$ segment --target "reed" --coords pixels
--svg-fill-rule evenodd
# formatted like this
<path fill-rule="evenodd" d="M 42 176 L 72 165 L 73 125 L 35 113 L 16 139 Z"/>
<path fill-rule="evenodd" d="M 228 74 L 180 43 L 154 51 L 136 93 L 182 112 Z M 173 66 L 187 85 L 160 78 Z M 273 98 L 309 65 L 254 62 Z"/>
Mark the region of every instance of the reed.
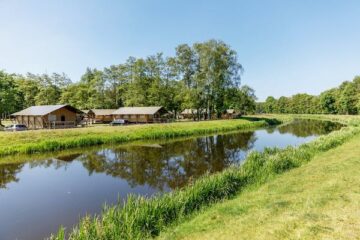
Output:
<path fill-rule="evenodd" d="M 261 152 L 252 152 L 247 158 L 245 163 L 239 167 L 231 167 L 220 173 L 205 176 L 196 181 L 183 189 L 150 198 L 138 197 L 130 195 L 126 202 L 113 206 L 105 206 L 101 214 L 96 216 L 83 218 L 80 222 L 77 227 L 69 231 L 67 239 L 73 240 L 88 239 L 141 239 L 155 237 L 167 226 L 182 220 L 197 211 L 212 204 L 235 196 L 239 191 L 252 186 L 262 184 L 277 175 L 300 166 L 309 161 L 317 154 L 336 147 L 347 141 L 347 140 L 360 133 L 360 128 L 356 127 L 344 127 L 343 129 L 318 138 L 312 142 L 304 144 L 298 147 L 288 147 L 284 149 L 272 148 L 268 148 Z M 64 229 L 60 229 L 58 234 L 51 236 L 51 240 L 64 240 Z"/>

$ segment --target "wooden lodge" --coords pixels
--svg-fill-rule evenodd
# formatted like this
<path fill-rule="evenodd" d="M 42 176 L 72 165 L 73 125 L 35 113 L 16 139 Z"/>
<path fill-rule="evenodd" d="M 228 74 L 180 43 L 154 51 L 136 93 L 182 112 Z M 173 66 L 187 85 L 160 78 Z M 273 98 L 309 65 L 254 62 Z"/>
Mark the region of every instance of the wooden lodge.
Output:
<path fill-rule="evenodd" d="M 81 121 L 83 116 L 83 112 L 69 105 L 43 105 L 41 106 L 33 106 L 13 114 L 11 116 L 17 124 L 21 124 L 25 125 L 30 129 L 55 128 L 63 128 L 76 127 Z"/>
<path fill-rule="evenodd" d="M 118 109 L 90 109 L 92 110 L 88 110 L 88 115 L 90 122 L 95 123 L 110 123 L 113 119 L 113 112 L 117 110 Z"/>
<path fill-rule="evenodd" d="M 113 112 L 113 118 L 116 119 L 123 119 L 129 122 L 130 123 L 148 123 L 163 122 L 167 122 L 170 116 L 170 113 L 164 108 L 160 106 L 155 106 L 157 107 L 122 107 L 117 110 Z"/>

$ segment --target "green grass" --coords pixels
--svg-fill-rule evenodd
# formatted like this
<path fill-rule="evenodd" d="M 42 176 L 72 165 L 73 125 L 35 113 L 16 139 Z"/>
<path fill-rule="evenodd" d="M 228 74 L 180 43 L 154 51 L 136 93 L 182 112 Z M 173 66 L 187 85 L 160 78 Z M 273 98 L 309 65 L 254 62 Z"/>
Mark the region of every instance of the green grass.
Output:
<path fill-rule="evenodd" d="M 324 153 L 319 154 L 309 163 L 301 167 L 288 172 L 263 185 L 259 188 L 251 189 L 240 194 L 236 198 L 216 205 L 200 213 L 192 219 L 169 230 L 160 237 L 164 239 L 262 239 L 266 240 L 277 239 L 360 239 L 360 176 L 359 172 L 360 166 L 360 136 L 357 136 L 341 146 Z"/>
<path fill-rule="evenodd" d="M 305 119 L 324 120 L 331 121 L 341 123 L 350 126 L 360 126 L 360 115 L 335 115 L 315 114 L 261 114 L 257 115 L 253 115 L 253 117 L 259 117 L 265 119 L 276 119 L 280 120 L 284 122 L 288 122 L 295 118 L 300 119 Z"/>
<path fill-rule="evenodd" d="M 247 191 L 252 188 L 259 186 L 275 178 L 279 175 L 291 169 L 299 167 L 311 160 L 314 156 L 321 154 L 342 144 L 360 133 L 360 128 L 354 127 L 346 127 L 341 130 L 319 138 L 310 143 L 304 144 L 297 148 L 291 147 L 282 150 L 275 148 L 267 149 L 262 153 L 254 152 L 248 156 L 246 162 L 240 167 L 232 167 L 220 173 L 204 177 L 196 181 L 182 190 L 178 190 L 168 194 L 151 198 L 138 197 L 130 196 L 124 204 L 106 207 L 101 215 L 83 218 L 77 227 L 70 231 L 69 239 L 73 240 L 86 239 L 142 239 L 156 236 L 168 226 L 182 221 L 197 212 L 213 204 L 233 197 L 241 191 Z M 64 231 L 60 230 L 58 234 L 51 239 L 62 240 L 64 237 Z"/>
<path fill-rule="evenodd" d="M 49 130 L 42 130 L 19 132 L 0 132 L 0 156 L 19 154 L 27 154 L 52 151 L 104 144 L 112 144 L 144 139 L 160 139 L 189 136 L 203 134 L 225 131 L 229 131 L 256 128 L 265 126 L 274 121 L 272 120 L 251 121 L 244 119 L 238 119 L 236 120 L 222 120 L 212 121 L 157 124 L 136 125 L 112 127 L 108 126 L 99 126 L 84 128 Z"/>

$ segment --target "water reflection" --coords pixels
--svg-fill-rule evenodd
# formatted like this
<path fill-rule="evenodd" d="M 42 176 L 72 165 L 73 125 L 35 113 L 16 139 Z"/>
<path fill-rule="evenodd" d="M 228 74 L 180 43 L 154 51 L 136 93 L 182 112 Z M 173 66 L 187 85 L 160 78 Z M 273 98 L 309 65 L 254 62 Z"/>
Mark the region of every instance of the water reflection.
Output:
<path fill-rule="evenodd" d="M 1 164 L 0 167 L 0 188 L 6 188 L 7 184 L 11 182 L 18 182 L 19 180 L 17 177 L 17 175 L 21 170 L 24 164 Z"/>
<path fill-rule="evenodd" d="M 326 134 L 339 129 L 343 126 L 341 124 L 327 121 L 307 120 L 301 119 L 303 120 L 297 119 L 292 122 L 292 123 L 280 126 L 276 129 L 282 134 L 289 133 L 293 134 L 295 136 L 300 137 L 317 136 Z"/>
<path fill-rule="evenodd" d="M 167 141 L 135 143 L 113 147 L 101 147 L 78 150 L 65 151 L 57 154 L 37 157 L 42 160 L 28 161 L 21 159 L 15 159 L 20 163 L 8 164 L 0 164 L 0 211 L 2 218 L 0 218 L 0 239 L 42 239 L 58 229 L 62 225 L 69 228 L 78 222 L 80 215 L 99 213 L 103 203 L 113 204 L 130 193 L 149 196 L 160 192 L 169 191 L 183 186 L 207 172 L 212 173 L 219 171 L 233 164 L 238 164 L 245 159 L 247 153 L 253 149 L 261 151 L 264 147 L 284 147 L 288 145 L 296 145 L 312 140 L 314 136 L 327 133 L 340 127 L 340 125 L 324 122 L 299 120 L 293 123 L 275 128 L 263 129 L 247 132 L 241 132 Z"/>
<path fill-rule="evenodd" d="M 128 184 L 132 187 L 146 184 L 161 191 L 167 188 L 173 189 L 184 186 L 191 179 L 197 178 L 207 172 L 214 173 L 238 162 L 242 158 L 241 153 L 252 148 L 256 138 L 254 132 L 243 132 L 235 134 L 211 136 L 199 138 L 195 138 L 161 144 L 155 144 L 127 146 L 122 146 L 112 149 L 104 149 L 87 153 L 79 154 L 62 155 L 57 157 L 40 161 L 33 161 L 28 163 L 30 168 L 44 167 L 46 168 L 51 167 L 55 169 L 66 168 L 70 165 L 72 161 L 79 161 L 88 172 L 90 176 L 95 173 L 104 173 L 110 176 L 127 180 Z M 7 183 L 20 181 L 16 176 L 25 164 L 4 164 L 0 165 L 0 188 L 5 188 Z"/>
<path fill-rule="evenodd" d="M 109 148 L 81 153 L 74 153 L 66 155 L 61 155 L 40 161 L 32 161 L 28 163 L 30 168 L 43 167 L 52 167 L 56 169 L 62 168 L 66 170 L 67 166 L 74 160 L 81 162 L 82 166 L 88 171 L 89 176 L 95 173 L 102 173 L 117 178 L 125 179 L 131 187 L 146 184 L 161 191 L 167 188 L 173 189 L 183 187 L 191 179 L 195 179 L 207 172 L 212 173 L 219 171 L 233 164 L 237 164 L 244 159 L 246 152 L 253 148 L 257 138 L 255 130 L 250 132 L 239 132 L 235 134 L 228 134 L 186 139 L 186 140 L 158 143 L 139 144 Z M 265 130 L 269 134 L 276 132 L 283 134 L 292 134 L 293 136 L 305 138 L 311 136 L 316 136 L 328 133 L 341 127 L 341 125 L 336 123 L 310 120 L 296 120 L 290 124 L 283 125 L 276 128 L 269 128 Z M 0 164 L 0 188 L 6 188 L 7 184 L 11 182 L 19 182 L 17 175 L 23 169 L 24 163 L 18 164 Z"/>
<path fill-rule="evenodd" d="M 212 173 L 221 170 L 237 161 L 240 152 L 249 150 L 253 145 L 256 139 L 253 131 L 238 134 L 232 135 L 221 135 L 185 140 L 186 141 L 168 143 L 163 145 L 151 146 L 137 146 L 121 147 L 114 149 L 106 149 L 95 153 L 85 154 L 78 159 L 89 172 L 89 174 L 95 173 L 105 173 L 114 177 L 126 179 L 131 186 L 142 185 L 147 184 L 162 191 L 166 186 L 172 189 L 184 186 L 190 178 L 196 178 L 202 175 L 206 172 Z"/>

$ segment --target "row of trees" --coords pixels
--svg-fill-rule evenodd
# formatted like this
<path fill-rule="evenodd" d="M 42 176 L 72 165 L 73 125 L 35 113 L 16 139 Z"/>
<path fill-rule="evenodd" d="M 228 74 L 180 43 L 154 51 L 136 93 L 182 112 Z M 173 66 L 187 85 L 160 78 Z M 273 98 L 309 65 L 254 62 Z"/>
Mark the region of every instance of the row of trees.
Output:
<path fill-rule="evenodd" d="M 281 96 L 278 100 L 271 96 L 268 97 L 265 102 L 257 103 L 257 112 L 264 113 L 275 113 L 316 114 L 314 113 L 323 114 L 360 114 L 360 76 L 356 76 L 352 81 L 344 81 L 338 88 L 334 88 L 323 92 L 318 96 L 303 94 L 297 94 L 290 97 Z"/>
<path fill-rule="evenodd" d="M 211 40 L 203 43 L 196 43 L 191 46 L 183 44 L 176 47 L 176 54 L 172 57 L 165 57 L 161 54 L 152 55 L 146 58 L 139 58 L 129 57 L 125 63 L 108 67 L 101 70 L 88 68 L 79 81 L 74 83 L 64 74 L 40 75 L 28 74 L 24 76 L 0 72 L 0 113 L 11 113 L 33 105 L 68 103 L 80 109 L 103 108 L 117 108 L 123 106 L 163 106 L 171 111 L 178 112 L 184 108 L 201 109 L 207 109 L 209 114 L 220 116 L 227 108 L 233 108 L 243 112 L 251 112 L 255 110 L 255 98 L 254 90 L 247 86 L 240 87 L 240 76 L 243 70 L 237 59 L 237 53 L 222 41 Z"/>

